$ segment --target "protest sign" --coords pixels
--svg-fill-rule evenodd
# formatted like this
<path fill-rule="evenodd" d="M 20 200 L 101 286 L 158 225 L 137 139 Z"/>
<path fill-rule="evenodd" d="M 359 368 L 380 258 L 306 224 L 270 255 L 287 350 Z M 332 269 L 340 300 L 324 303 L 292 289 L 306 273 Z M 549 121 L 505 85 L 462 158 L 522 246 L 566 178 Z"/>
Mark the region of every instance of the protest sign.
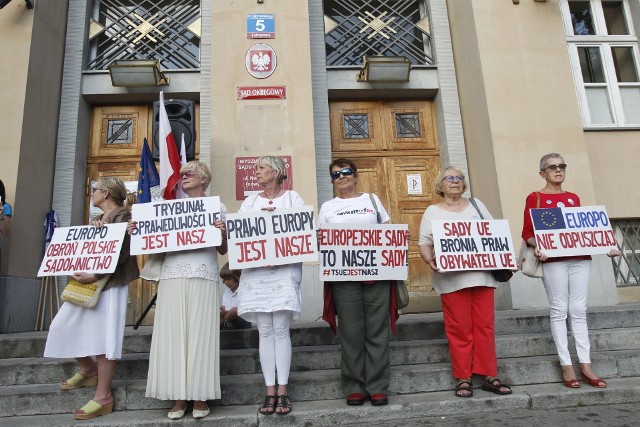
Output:
<path fill-rule="evenodd" d="M 442 272 L 455 271 L 478 270 L 513 269 L 517 268 L 515 253 L 507 220 L 432 220 L 434 246 L 437 266 Z"/>
<path fill-rule="evenodd" d="M 132 219 L 137 222 L 137 227 L 131 234 L 131 255 L 146 254 L 187 250 L 207 247 L 218 246 L 222 243 L 221 231 L 213 225 L 220 217 L 220 199 L 216 196 L 211 197 L 189 198 L 139 204 L 132 205 Z"/>
<path fill-rule="evenodd" d="M 605 254 L 614 249 L 618 249 L 606 210 L 604 206 L 569 207 L 531 209 L 530 212 L 534 228 L 536 241 L 538 249 L 549 257 L 572 256 L 598 254 Z"/>
<path fill-rule="evenodd" d="M 229 264 L 231 269 L 239 269 L 288 264 L 310 261 L 317 261 L 317 240 L 314 223 L 314 216 L 313 207 L 304 205 L 299 207 L 232 214 L 227 215 L 227 229 Z"/>
<path fill-rule="evenodd" d="M 47 248 L 37 276 L 51 276 L 70 275 L 77 272 L 83 272 L 101 274 L 112 273 L 116 268 L 126 230 L 127 223 L 106 224 L 102 227 L 89 226 L 65 227 L 55 229 L 50 243 Z"/>
<path fill-rule="evenodd" d="M 320 234 L 320 281 L 358 281 L 381 280 L 406 280 L 408 276 L 408 247 L 409 237 L 407 224 L 323 224 Z"/>

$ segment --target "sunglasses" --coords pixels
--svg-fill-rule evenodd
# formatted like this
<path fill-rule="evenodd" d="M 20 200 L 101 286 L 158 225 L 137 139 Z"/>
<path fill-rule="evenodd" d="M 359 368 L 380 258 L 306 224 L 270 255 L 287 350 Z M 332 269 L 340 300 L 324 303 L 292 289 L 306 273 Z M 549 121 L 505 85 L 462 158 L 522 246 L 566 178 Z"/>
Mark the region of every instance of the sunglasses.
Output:
<path fill-rule="evenodd" d="M 197 176 L 197 174 L 195 171 L 191 170 L 188 170 L 181 173 L 181 178 L 191 178 L 195 176 Z"/>
<path fill-rule="evenodd" d="M 562 171 L 565 171 L 567 167 L 567 164 L 561 163 L 563 164 L 554 165 L 550 165 L 544 168 L 543 170 L 547 170 L 548 169 L 552 171 L 557 171 L 558 169 Z"/>
<path fill-rule="evenodd" d="M 442 178 L 442 181 L 452 182 L 456 181 L 463 182 L 465 178 L 462 176 L 446 176 Z"/>
<path fill-rule="evenodd" d="M 344 176 L 350 176 L 354 174 L 354 173 L 353 169 L 349 168 L 345 168 L 340 171 L 335 171 L 330 173 L 331 179 L 332 181 L 338 179 L 341 175 Z"/>

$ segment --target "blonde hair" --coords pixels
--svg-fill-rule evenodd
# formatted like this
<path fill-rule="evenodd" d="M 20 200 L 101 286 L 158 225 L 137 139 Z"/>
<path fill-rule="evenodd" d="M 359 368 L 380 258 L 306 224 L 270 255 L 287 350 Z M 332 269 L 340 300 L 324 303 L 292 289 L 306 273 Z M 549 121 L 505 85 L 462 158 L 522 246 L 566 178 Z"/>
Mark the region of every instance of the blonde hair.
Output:
<path fill-rule="evenodd" d="M 447 172 L 452 171 L 459 175 L 463 177 L 463 187 L 462 191 L 463 193 L 467 190 L 466 179 L 465 174 L 461 170 L 454 166 L 448 166 L 439 173 L 436 177 L 434 183 L 434 190 L 440 197 L 444 197 L 444 193 L 442 190 L 442 183 L 443 179 Z"/>
<path fill-rule="evenodd" d="M 203 184 L 203 189 L 206 190 L 211 182 L 212 178 L 212 175 L 207 165 L 200 161 L 194 160 L 190 161 L 181 167 L 180 173 L 187 171 L 193 171 L 199 176 L 205 179 L 205 181 Z"/>
<path fill-rule="evenodd" d="M 284 161 L 280 157 L 270 156 L 263 156 L 258 159 L 255 163 L 256 167 L 260 165 L 267 166 L 271 167 L 276 173 L 276 180 L 277 184 L 281 184 L 287 178 L 286 171 L 286 167 Z"/>
<path fill-rule="evenodd" d="M 129 194 L 127 190 L 123 181 L 118 178 L 112 177 L 100 177 L 96 182 L 96 188 L 106 190 L 108 193 L 108 198 L 112 200 L 119 206 L 125 206 L 126 201 L 127 207 L 129 207 L 131 203 L 129 198 Z"/>

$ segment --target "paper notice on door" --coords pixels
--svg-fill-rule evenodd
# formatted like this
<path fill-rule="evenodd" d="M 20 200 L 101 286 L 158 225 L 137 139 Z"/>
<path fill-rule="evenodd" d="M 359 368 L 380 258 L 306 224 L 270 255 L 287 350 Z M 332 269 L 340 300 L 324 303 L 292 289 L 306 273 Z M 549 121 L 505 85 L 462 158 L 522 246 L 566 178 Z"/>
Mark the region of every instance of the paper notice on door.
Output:
<path fill-rule="evenodd" d="M 423 195 L 422 186 L 422 182 L 420 174 L 407 174 L 407 186 L 409 195 Z"/>

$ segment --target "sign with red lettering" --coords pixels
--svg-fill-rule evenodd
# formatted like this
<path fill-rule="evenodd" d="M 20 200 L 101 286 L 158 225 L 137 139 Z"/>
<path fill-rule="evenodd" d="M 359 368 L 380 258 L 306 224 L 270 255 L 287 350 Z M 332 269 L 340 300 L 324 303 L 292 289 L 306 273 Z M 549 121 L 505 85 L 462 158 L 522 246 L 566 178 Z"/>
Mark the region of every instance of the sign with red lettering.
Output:
<path fill-rule="evenodd" d="M 247 212 L 227 215 L 227 229 L 229 267 L 232 269 L 239 269 L 288 264 L 311 261 L 317 261 L 317 237 L 316 237 L 313 206 L 304 206 L 268 211 Z"/>
<path fill-rule="evenodd" d="M 286 90 L 285 86 L 270 86 L 266 87 L 248 86 L 241 87 L 237 87 L 237 100 L 273 99 L 277 100 L 281 99 L 286 99 Z"/>
<path fill-rule="evenodd" d="M 535 237 L 538 249 L 549 257 L 573 256 L 609 253 L 611 250 L 618 249 L 617 245 L 606 210 L 604 206 L 568 207 L 531 209 L 530 211 L 535 233 Z"/>
<path fill-rule="evenodd" d="M 382 280 L 406 280 L 408 276 L 408 255 L 409 233 L 407 224 L 324 224 L 320 232 L 320 281 L 359 281 Z"/>
<path fill-rule="evenodd" d="M 256 157 L 236 157 L 236 200 L 243 200 L 250 195 L 262 191 L 262 188 L 259 186 L 254 174 L 255 164 L 259 157 L 255 156 Z M 292 165 L 291 156 L 277 156 L 284 160 L 287 178 L 282 183 L 284 190 L 293 190 L 292 175 Z"/>
<path fill-rule="evenodd" d="M 221 204 L 218 196 L 211 197 L 189 198 L 139 204 L 133 204 L 132 209 L 132 218 L 138 226 L 131 234 L 131 255 L 171 252 L 217 246 L 221 246 L 222 240 L 221 231 L 214 226 L 215 221 L 221 219 Z"/>
<path fill-rule="evenodd" d="M 456 221 L 444 220 L 432 220 L 434 246 L 437 266 L 441 272 L 474 270 L 517 269 L 516 258 L 508 222 L 507 220 L 460 220 Z"/>
<path fill-rule="evenodd" d="M 102 227 L 88 226 L 68 227 L 56 228 L 46 252 L 37 275 L 38 277 L 68 275 L 78 272 L 101 274 L 111 273 L 115 271 L 127 226 L 127 223 L 113 223 Z"/>

